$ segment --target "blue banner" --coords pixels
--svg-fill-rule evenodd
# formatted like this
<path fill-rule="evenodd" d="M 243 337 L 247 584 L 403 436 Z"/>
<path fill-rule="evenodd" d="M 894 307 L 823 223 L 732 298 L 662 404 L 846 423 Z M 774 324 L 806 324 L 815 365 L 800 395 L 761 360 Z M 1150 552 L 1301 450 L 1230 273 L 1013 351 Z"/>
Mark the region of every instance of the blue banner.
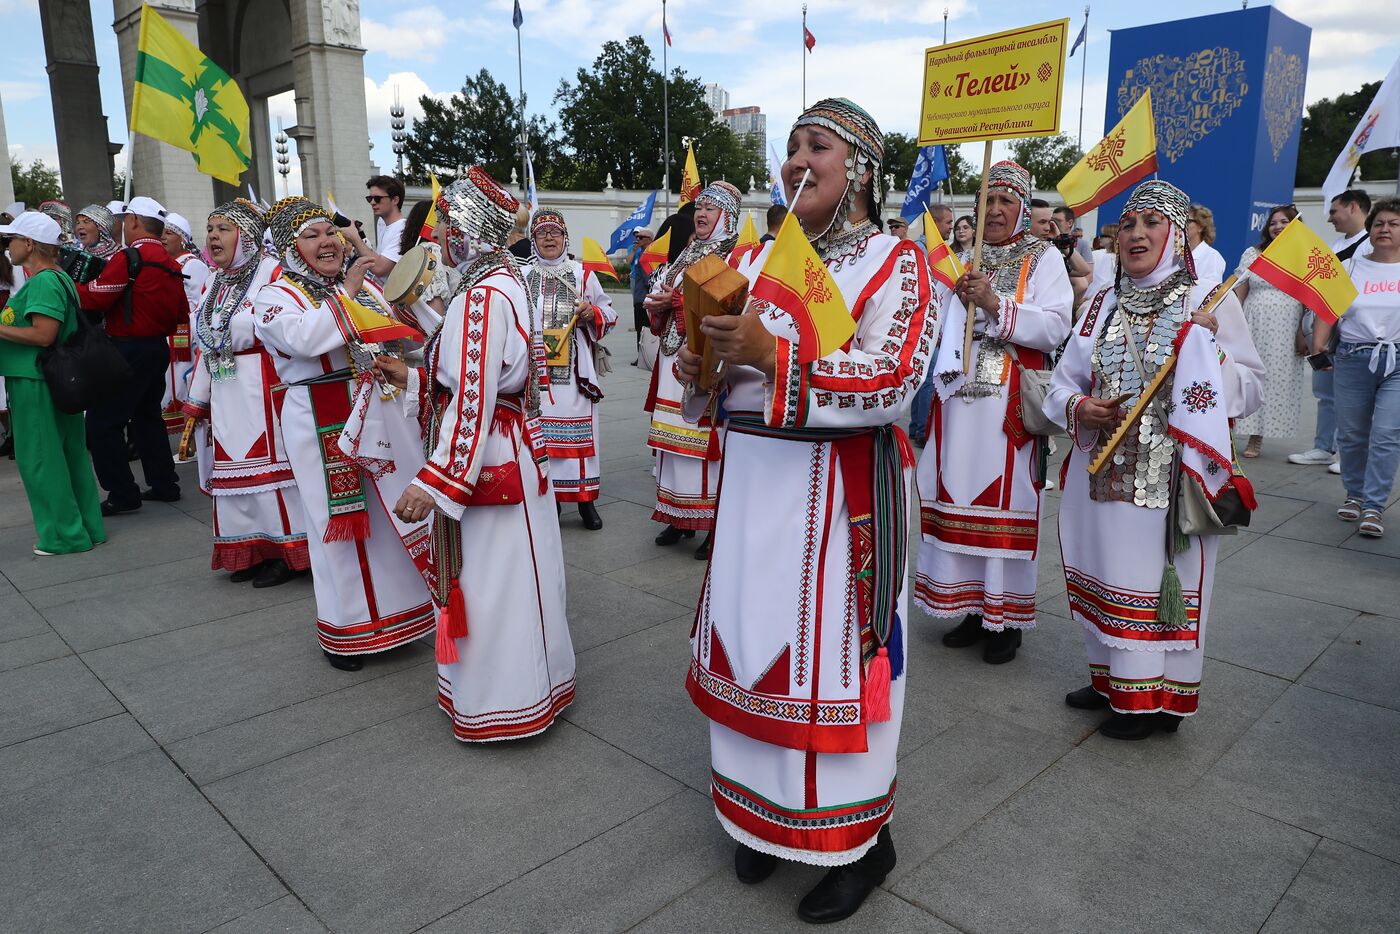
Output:
<path fill-rule="evenodd" d="M 1245 248 L 1256 243 L 1270 207 L 1292 202 L 1310 42 L 1310 28 L 1266 5 L 1253 8 L 1111 32 L 1105 134 L 1150 87 L 1158 141 L 1159 175 L 1214 212 L 1216 228 L 1215 247 L 1225 259 L 1228 274 L 1234 271 Z M 1099 207 L 1098 226 L 1117 221 L 1127 193 Z"/>
<path fill-rule="evenodd" d="M 653 190 L 649 195 L 616 229 L 612 234 L 607 250 L 609 254 L 623 250 L 630 249 L 634 241 L 634 232 L 637 228 L 646 226 L 650 222 L 655 206 L 658 190 Z"/>
<path fill-rule="evenodd" d="M 946 148 L 942 145 L 921 147 L 919 152 L 901 211 L 901 216 L 911 222 L 920 216 L 928 207 L 936 185 L 950 177 L 946 156 Z"/>

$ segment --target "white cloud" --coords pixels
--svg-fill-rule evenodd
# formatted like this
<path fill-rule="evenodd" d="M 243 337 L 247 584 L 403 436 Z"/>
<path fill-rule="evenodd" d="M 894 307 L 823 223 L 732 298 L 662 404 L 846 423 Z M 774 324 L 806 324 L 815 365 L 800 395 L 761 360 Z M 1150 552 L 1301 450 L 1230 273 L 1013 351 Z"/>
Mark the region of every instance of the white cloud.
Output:
<path fill-rule="evenodd" d="M 47 82 L 33 81 L 0 81 L 0 99 L 10 103 L 48 98 L 49 88 Z"/>
<path fill-rule="evenodd" d="M 1371 0 L 1331 0 L 1321 4 L 1313 0 L 1275 0 L 1274 6 L 1281 12 L 1312 28 L 1306 98 L 1307 103 L 1342 93 L 1354 92 L 1363 83 L 1382 80 L 1391 63 L 1390 55 L 1382 55 L 1383 62 L 1372 61 L 1368 68 L 1365 60 L 1395 48 L 1395 37 L 1400 34 L 1400 5 L 1375 2 Z"/>
<path fill-rule="evenodd" d="M 465 21 L 453 17 L 435 5 L 423 5 L 395 12 L 387 23 L 368 18 L 361 19 L 361 38 L 367 51 L 386 55 L 391 58 L 435 62 L 439 51 L 467 28 Z"/>
<path fill-rule="evenodd" d="M 390 132 L 391 116 L 389 110 L 395 99 L 396 88 L 399 101 L 405 110 L 405 121 L 410 132 L 415 118 L 422 118 L 423 111 L 418 99 L 424 95 L 446 100 L 453 92 L 434 92 L 423 78 L 413 71 L 402 71 L 389 74 L 383 82 L 377 83 L 370 77 L 365 76 L 365 90 L 368 124 L 371 135 Z"/>

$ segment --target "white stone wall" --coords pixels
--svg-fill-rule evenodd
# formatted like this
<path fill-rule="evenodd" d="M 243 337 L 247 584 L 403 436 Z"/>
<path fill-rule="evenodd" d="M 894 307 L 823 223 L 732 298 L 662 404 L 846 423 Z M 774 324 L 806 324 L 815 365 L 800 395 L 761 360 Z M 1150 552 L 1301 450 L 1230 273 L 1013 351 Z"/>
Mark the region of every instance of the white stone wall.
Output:
<path fill-rule="evenodd" d="M 15 196 L 11 176 L 2 100 L 0 100 L 0 211 L 15 201 Z"/>

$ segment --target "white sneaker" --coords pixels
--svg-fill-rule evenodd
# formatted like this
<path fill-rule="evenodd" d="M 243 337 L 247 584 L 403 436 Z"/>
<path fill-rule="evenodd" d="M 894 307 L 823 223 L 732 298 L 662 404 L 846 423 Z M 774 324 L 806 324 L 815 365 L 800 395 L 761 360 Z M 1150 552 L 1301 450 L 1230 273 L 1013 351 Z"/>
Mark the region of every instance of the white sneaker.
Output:
<path fill-rule="evenodd" d="M 1315 448 L 1305 452 L 1287 455 L 1288 462 L 1298 465 L 1323 465 L 1333 463 L 1336 459 L 1336 454 L 1319 448 Z"/>
<path fill-rule="evenodd" d="M 1340 475 L 1341 473 L 1341 469 L 1339 460 L 1333 462 L 1329 465 L 1328 470 L 1331 474 Z"/>

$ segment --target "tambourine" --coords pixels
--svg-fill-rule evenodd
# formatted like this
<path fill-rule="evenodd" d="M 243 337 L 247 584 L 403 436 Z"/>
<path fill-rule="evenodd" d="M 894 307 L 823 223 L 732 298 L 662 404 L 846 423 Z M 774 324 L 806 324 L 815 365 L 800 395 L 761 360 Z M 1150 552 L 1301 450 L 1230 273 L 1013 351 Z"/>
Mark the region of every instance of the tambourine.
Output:
<path fill-rule="evenodd" d="M 387 300 L 394 305 L 411 305 L 422 297 L 431 283 L 438 266 L 438 258 L 425 246 L 421 244 L 413 247 L 402 255 L 385 281 L 383 292 Z"/>

